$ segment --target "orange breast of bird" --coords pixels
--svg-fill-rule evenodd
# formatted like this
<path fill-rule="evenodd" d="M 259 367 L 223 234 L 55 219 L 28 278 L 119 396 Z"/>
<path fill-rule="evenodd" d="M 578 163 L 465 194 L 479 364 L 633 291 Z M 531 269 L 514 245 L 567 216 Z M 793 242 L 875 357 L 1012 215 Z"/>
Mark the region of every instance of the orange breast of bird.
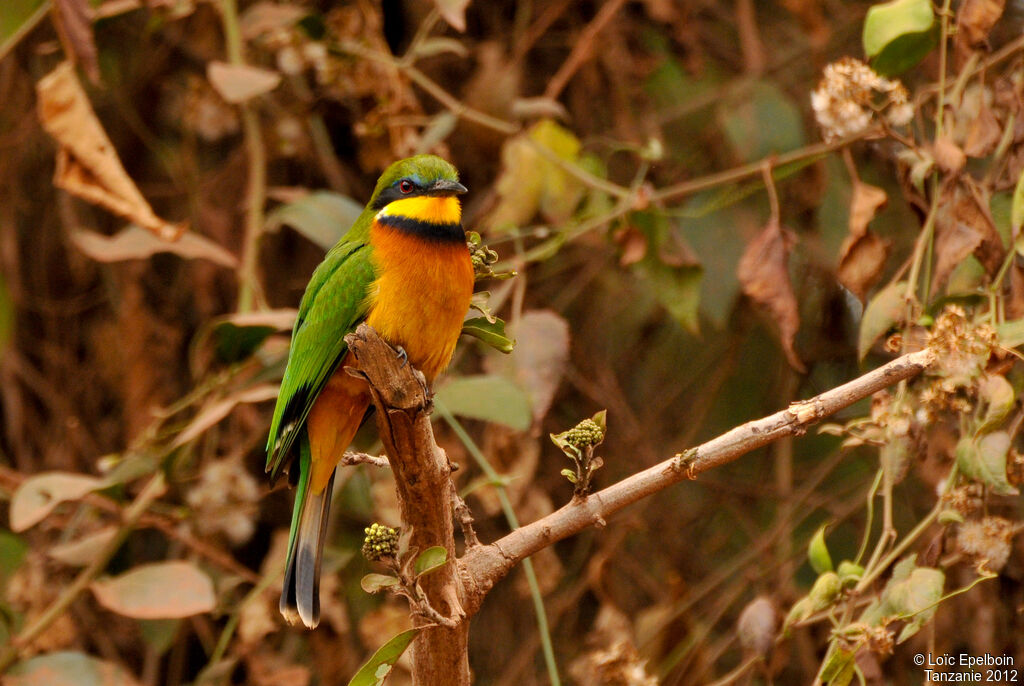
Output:
<path fill-rule="evenodd" d="M 450 363 L 472 296 L 475 272 L 465 242 L 425 238 L 374 222 L 369 234 L 378 276 L 369 293 L 367 322 L 387 341 L 404 349 L 411 363 L 431 381 Z M 358 429 L 370 401 L 366 383 L 344 372 L 344 367 L 356 365 L 350 353 L 320 394 L 309 415 L 308 424 L 312 462 L 311 485 L 313 493 L 321 492 Z"/>
<path fill-rule="evenodd" d="M 370 239 L 379 276 L 371 289 L 367 323 L 389 342 L 404 348 L 411 363 L 423 372 L 428 381 L 432 381 L 450 362 L 472 295 L 474 280 L 474 272 L 467 245 L 462 241 L 442 241 L 416 236 L 394 228 L 373 223 Z"/>

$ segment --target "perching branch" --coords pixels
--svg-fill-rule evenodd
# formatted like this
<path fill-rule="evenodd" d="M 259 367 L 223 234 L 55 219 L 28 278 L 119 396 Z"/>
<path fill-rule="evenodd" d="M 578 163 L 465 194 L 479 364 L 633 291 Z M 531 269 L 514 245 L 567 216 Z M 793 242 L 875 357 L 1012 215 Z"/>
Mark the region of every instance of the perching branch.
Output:
<path fill-rule="evenodd" d="M 679 454 L 585 498 L 575 499 L 554 513 L 514 531 L 493 543 L 472 548 L 460 560 L 469 595 L 465 608 L 473 614 L 490 588 L 524 558 L 590 526 L 603 526 L 606 518 L 621 509 L 671 485 L 732 461 L 744 454 L 788 435 L 802 435 L 809 426 L 863 398 L 902 380 L 916 376 L 932 364 L 935 355 L 928 349 L 905 355 L 852 381 L 764 418 L 743 424 L 702 445 Z"/>
<path fill-rule="evenodd" d="M 430 394 L 422 375 L 396 353 L 372 328 L 364 324 L 345 338 L 358 362 L 358 374 L 369 382 L 379 433 L 395 479 L 403 527 L 411 527 L 410 549 L 425 550 L 432 546 L 442 546 L 447 550 L 449 563 L 421 579 L 420 583 L 430 606 L 446 618 L 453 626 L 440 625 L 421 615 L 413 616 L 418 626 L 428 625 L 411 646 L 414 684 L 418 686 L 439 685 L 470 686 L 468 657 L 468 624 L 462 604 L 462 583 L 456 571 L 454 539 L 453 485 L 450 478 L 451 465 L 445 453 L 436 445 L 430 421 Z"/>
<path fill-rule="evenodd" d="M 346 338 L 360 365 L 357 373 L 369 381 L 382 442 L 394 472 L 404 526 L 412 527 L 412 546 L 422 550 L 435 545 L 445 546 L 450 563 L 422 580 L 429 604 L 443 615 L 445 627 L 422 616 L 413 616 L 420 625 L 431 624 L 412 645 L 415 685 L 452 684 L 468 686 L 468 617 L 475 613 L 494 584 L 528 556 L 591 526 L 603 526 L 607 517 L 621 509 L 678 482 L 727 463 L 783 437 L 802 435 L 809 426 L 894 383 L 917 376 L 933 363 L 934 354 L 930 349 L 908 354 L 843 385 L 764 418 L 743 424 L 704 444 L 674 456 L 587 497 L 576 498 L 556 512 L 516 530 L 490 545 L 470 544 L 461 558 L 454 558 L 454 486 L 450 480 L 451 466 L 445 454 L 435 443 L 429 417 L 431 406 L 430 393 L 421 375 L 404 362 L 370 327 L 364 325 Z M 468 514 L 460 512 L 460 522 Z"/>

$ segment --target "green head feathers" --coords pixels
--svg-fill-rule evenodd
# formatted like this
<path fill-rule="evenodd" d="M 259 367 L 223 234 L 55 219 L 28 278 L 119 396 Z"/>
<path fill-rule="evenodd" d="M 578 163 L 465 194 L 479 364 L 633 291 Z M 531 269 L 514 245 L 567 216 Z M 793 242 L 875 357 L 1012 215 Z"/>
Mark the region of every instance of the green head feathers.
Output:
<path fill-rule="evenodd" d="M 422 154 L 395 162 L 384 171 L 378 181 L 368 206 L 375 209 L 380 209 L 392 201 L 404 197 L 418 195 L 454 195 L 466 192 L 465 187 L 458 183 L 458 171 L 452 164 L 434 155 Z"/>

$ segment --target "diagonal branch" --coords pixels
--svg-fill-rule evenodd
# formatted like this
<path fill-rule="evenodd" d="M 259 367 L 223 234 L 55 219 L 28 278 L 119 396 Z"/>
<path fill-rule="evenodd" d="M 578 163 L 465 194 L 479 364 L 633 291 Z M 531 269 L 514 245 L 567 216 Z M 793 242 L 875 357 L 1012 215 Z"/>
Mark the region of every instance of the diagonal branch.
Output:
<path fill-rule="evenodd" d="M 671 485 L 732 461 L 749 452 L 785 436 L 802 435 L 810 425 L 894 383 L 917 376 L 933 363 L 934 353 L 927 349 L 905 355 L 858 378 L 809 400 L 799 402 L 770 416 L 743 424 L 702 445 L 679 454 L 585 498 L 576 498 L 556 512 L 514 531 L 493 543 L 470 548 L 460 560 L 462 577 L 468 593 L 466 608 L 471 614 L 477 610 L 487 592 L 521 560 L 558 541 L 592 526 L 602 526 L 606 518 L 621 509 Z"/>

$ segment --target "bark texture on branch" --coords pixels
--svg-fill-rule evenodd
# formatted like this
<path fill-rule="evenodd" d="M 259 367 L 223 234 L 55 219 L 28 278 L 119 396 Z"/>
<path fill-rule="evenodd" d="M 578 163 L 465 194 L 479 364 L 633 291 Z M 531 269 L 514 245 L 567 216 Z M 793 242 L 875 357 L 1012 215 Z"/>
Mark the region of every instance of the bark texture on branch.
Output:
<path fill-rule="evenodd" d="M 430 392 L 422 375 L 403 359 L 366 324 L 345 338 L 358 362 L 358 372 L 369 382 L 380 437 L 394 473 L 403 525 L 412 528 L 410 547 L 422 551 L 432 546 L 444 546 L 448 552 L 448 563 L 420 580 L 431 606 L 443 616 L 456 621 L 454 627 L 434 626 L 424 629 L 411 646 L 414 684 L 418 686 L 470 686 L 468 657 L 468 621 L 460 600 L 462 586 L 455 557 L 451 466 L 445 453 L 436 445 L 429 417 L 431 406 Z M 418 627 L 431 624 L 427 618 L 416 616 L 413 621 Z"/>

